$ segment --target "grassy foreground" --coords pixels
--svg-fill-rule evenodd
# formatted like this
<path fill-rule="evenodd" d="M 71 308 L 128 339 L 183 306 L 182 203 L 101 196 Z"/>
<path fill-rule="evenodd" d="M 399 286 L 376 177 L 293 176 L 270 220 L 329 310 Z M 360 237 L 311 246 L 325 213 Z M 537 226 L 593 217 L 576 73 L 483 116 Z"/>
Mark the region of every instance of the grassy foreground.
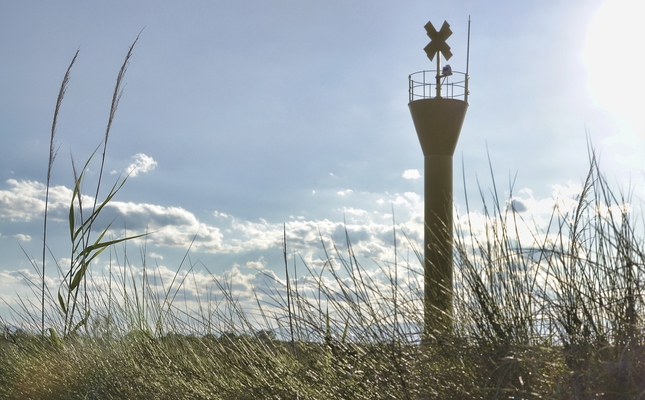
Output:
<path fill-rule="evenodd" d="M 91 262 L 103 251 L 132 238 L 106 240 L 106 229 L 97 233 L 93 223 L 126 180 L 116 182 L 102 202 L 99 198 L 100 177 L 93 206 L 84 205 L 80 191 L 84 177 L 77 173 L 70 213 L 71 260 L 68 268 L 60 268 L 61 283 L 54 295 L 43 285 L 40 314 L 27 306 L 17 314 L 19 322 L 6 322 L 0 338 L 0 398 L 7 399 L 535 399 L 645 399 L 645 344 L 643 338 L 645 258 L 641 231 L 635 226 L 629 198 L 615 195 L 601 174 L 591 151 L 590 169 L 576 203 L 555 208 L 547 229 L 526 231 L 527 224 L 509 201 L 497 197 L 484 201 L 484 224 L 475 227 L 472 220 L 455 228 L 455 330 L 452 335 L 434 338 L 421 346 L 418 340 L 422 320 L 421 262 L 395 262 L 381 267 L 381 281 L 355 258 L 349 237 L 342 250 L 321 247 L 325 272 L 304 264 L 315 290 L 299 288 L 298 279 L 274 280 L 274 290 L 257 296 L 257 306 L 251 311 L 240 304 L 227 282 L 214 281 L 225 297 L 215 302 L 201 301 L 195 314 L 176 302 L 177 289 L 154 290 L 154 276 L 127 277 L 125 255 L 109 277 L 110 285 L 98 287 L 90 269 Z M 120 71 L 103 147 L 103 157 L 120 92 L 119 88 L 132 47 Z M 70 75 L 67 71 L 57 103 L 56 116 Z M 189 284 L 184 277 L 178 287 Z"/>

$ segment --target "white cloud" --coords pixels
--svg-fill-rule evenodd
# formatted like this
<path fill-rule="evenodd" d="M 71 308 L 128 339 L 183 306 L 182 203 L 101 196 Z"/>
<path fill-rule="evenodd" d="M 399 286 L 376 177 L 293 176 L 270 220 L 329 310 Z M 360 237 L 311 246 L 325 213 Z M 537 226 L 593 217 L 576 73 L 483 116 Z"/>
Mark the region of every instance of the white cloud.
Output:
<path fill-rule="evenodd" d="M 125 168 L 125 173 L 131 177 L 135 177 L 140 174 L 149 172 L 153 170 L 157 167 L 158 163 L 151 157 L 145 154 L 141 153 L 137 153 L 132 157 L 133 161 L 130 165 Z M 115 170 L 110 173 L 114 174 L 120 172 Z"/>
<path fill-rule="evenodd" d="M 258 270 L 263 270 L 267 265 L 262 256 L 256 261 L 249 261 L 245 264 L 247 268 L 252 268 Z"/>
<path fill-rule="evenodd" d="M 21 241 L 27 242 L 31 241 L 31 236 L 26 234 L 17 234 L 12 236 L 15 238 L 16 238 Z"/>
<path fill-rule="evenodd" d="M 151 233 L 145 239 L 149 245 L 158 247 L 149 249 L 156 254 L 163 254 L 163 247 L 177 248 L 212 253 L 238 253 L 276 248 L 280 248 L 283 232 L 283 223 L 270 223 L 262 219 L 256 222 L 240 220 L 225 213 L 216 211 L 212 215 L 217 218 L 218 227 L 200 220 L 196 215 L 180 207 L 168 207 L 152 204 L 117 201 L 110 201 L 103 210 L 95 225 L 96 230 L 102 230 L 111 223 L 110 235 L 115 238 L 145 233 Z M 42 218 L 44 186 L 37 182 L 9 180 L 10 189 L 0 192 L 0 217 L 22 221 L 29 221 L 35 218 Z M 302 216 L 296 216 L 287 223 L 287 231 L 292 248 L 306 252 L 308 247 L 317 246 L 321 236 L 344 242 L 343 233 L 344 227 L 342 222 L 332 222 L 326 219 L 311 221 Z M 356 207 L 345 207 L 344 212 L 350 217 L 348 229 L 355 236 L 352 240 L 358 252 L 365 251 L 374 256 L 375 248 L 379 247 L 381 228 L 374 220 L 382 221 L 379 217 Z M 58 213 L 62 220 L 69 208 L 71 190 L 60 186 L 51 189 L 51 210 L 60 209 Z M 29 236 L 15 236 L 21 240 L 28 240 Z M 355 193 L 348 188 L 343 194 Z M 405 203 L 409 203 L 409 199 L 404 195 Z M 85 204 L 92 204 L 88 197 Z M 159 256 L 150 256 L 162 260 Z"/>
<path fill-rule="evenodd" d="M 14 179 L 10 179 L 5 182 L 9 185 L 9 190 L 0 190 L 0 219 L 28 222 L 35 218 L 43 218 L 45 206 L 46 187 L 44 184 L 34 181 L 18 181 Z M 50 217 L 55 218 L 60 215 L 57 213 L 68 210 L 72 195 L 72 191 L 64 186 L 51 186 L 49 192 L 49 209 Z M 88 205 L 91 198 L 84 196 L 83 199 Z"/>
<path fill-rule="evenodd" d="M 167 207 L 151 204 L 114 201 L 108 204 L 107 208 L 116 212 L 127 224 L 128 234 L 152 232 L 146 239 L 150 242 L 157 245 L 174 247 L 187 248 L 193 243 L 193 249 L 199 249 L 207 251 L 220 251 L 227 252 L 233 250 L 223 243 L 223 235 L 218 228 L 201 223 L 194 214 L 180 207 Z"/>
<path fill-rule="evenodd" d="M 421 176 L 418 170 L 416 169 L 407 169 L 409 170 L 405 170 L 402 175 L 403 178 L 409 180 L 415 180 L 420 178 Z"/>
<path fill-rule="evenodd" d="M 29 221 L 37 215 L 42 216 L 44 211 L 44 201 L 39 198 L 44 193 L 45 185 L 30 181 L 18 181 L 10 179 L 5 182 L 10 186 L 10 190 L 0 190 L 0 218 L 15 221 Z"/>
<path fill-rule="evenodd" d="M 126 235 L 151 232 L 147 239 L 151 258 L 163 261 L 164 247 L 208 253 L 237 254 L 274 249 L 280 250 L 283 237 L 283 222 L 275 223 L 261 219 L 254 221 L 242 220 L 221 211 L 211 212 L 214 219 L 211 223 L 180 207 L 167 207 L 154 204 L 112 201 L 105 208 L 95 228 L 100 229 L 112 223 L 111 237 L 123 237 L 122 226 L 127 229 Z M 320 251 L 321 236 L 326 245 L 332 241 L 341 247 L 345 246 L 345 230 L 349 235 L 355 255 L 377 261 L 388 261 L 392 259 L 392 222 L 391 207 L 394 207 L 395 224 L 413 241 L 420 243 L 423 239 L 423 197 L 416 192 L 392 193 L 374 193 L 356 192 L 348 189 L 340 192 L 329 191 L 344 197 L 353 204 L 332 211 L 346 216 L 346 221 L 309 220 L 301 215 L 293 215 L 286 224 L 287 240 L 290 249 L 297 252 L 314 265 L 319 261 L 315 254 Z M 519 233 L 529 241 L 533 239 L 530 230 L 546 228 L 549 217 L 556 207 L 558 213 L 565 213 L 576 205 L 580 185 L 560 185 L 554 186 L 552 195 L 545 198 L 535 198 L 531 190 L 526 189 L 520 190 L 509 201 L 509 208 L 522 213 L 522 218 L 532 224 Z M 0 218 L 13 219 L 20 222 L 42 217 L 44 186 L 37 182 L 8 180 L 9 189 L 0 191 Z M 486 217 L 476 211 L 467 215 L 456 215 L 455 222 L 461 230 L 473 229 L 467 235 L 484 237 Z M 52 209 L 67 212 L 72 191 L 61 186 L 51 188 Z M 22 234 L 15 234 L 15 238 L 24 241 L 30 240 L 29 231 Z M 381 208 L 377 211 L 368 212 L 366 206 L 371 204 Z"/>
<path fill-rule="evenodd" d="M 31 272 L 27 270 L 22 270 L 20 271 L 0 271 L 0 287 L 4 287 L 9 288 L 17 286 L 15 285 L 25 284 L 28 280 L 28 278 L 31 274 Z"/>
<path fill-rule="evenodd" d="M 343 209 L 343 213 L 346 214 L 358 216 L 364 216 L 368 215 L 368 212 L 366 210 L 358 209 L 351 207 L 344 207 Z"/>
<path fill-rule="evenodd" d="M 14 297 L 17 294 L 21 296 L 27 296 L 31 294 L 33 289 L 37 288 L 41 285 L 42 281 L 39 275 L 33 271 L 28 269 L 21 269 L 19 270 L 8 271 L 6 270 L 0 271 L 0 298 Z M 57 287 L 60 281 L 45 277 L 45 284 L 51 288 Z"/>

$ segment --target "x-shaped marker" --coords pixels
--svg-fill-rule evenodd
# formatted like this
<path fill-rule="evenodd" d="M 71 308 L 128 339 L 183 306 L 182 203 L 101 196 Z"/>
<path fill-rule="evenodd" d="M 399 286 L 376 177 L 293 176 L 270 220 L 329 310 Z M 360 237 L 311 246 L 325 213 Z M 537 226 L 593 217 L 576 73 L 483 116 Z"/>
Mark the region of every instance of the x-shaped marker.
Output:
<path fill-rule="evenodd" d="M 451 36 L 452 32 L 448 23 L 445 20 L 441 28 L 438 33 L 430 21 L 425 26 L 427 33 L 431 40 L 431 41 L 424 49 L 431 62 L 437 52 L 441 52 L 446 60 L 449 60 L 452 56 L 449 45 L 445 42 L 447 38 Z"/>

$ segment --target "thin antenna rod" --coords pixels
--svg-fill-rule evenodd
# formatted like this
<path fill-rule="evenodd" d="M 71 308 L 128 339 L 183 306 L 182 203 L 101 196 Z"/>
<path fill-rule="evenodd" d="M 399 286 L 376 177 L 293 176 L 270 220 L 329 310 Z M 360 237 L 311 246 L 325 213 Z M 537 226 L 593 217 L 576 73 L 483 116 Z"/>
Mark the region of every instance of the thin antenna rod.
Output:
<path fill-rule="evenodd" d="M 437 63 L 436 84 L 436 97 L 439 98 L 441 97 L 441 56 L 439 52 L 438 52 L 436 56 L 437 56 Z"/>
<path fill-rule="evenodd" d="M 468 90 L 469 74 L 469 58 L 470 38 L 470 29 L 471 23 L 470 16 L 469 14 L 468 26 L 468 30 L 467 49 L 467 58 L 466 73 L 465 94 L 465 101 L 467 104 L 468 98 L 469 90 Z"/>

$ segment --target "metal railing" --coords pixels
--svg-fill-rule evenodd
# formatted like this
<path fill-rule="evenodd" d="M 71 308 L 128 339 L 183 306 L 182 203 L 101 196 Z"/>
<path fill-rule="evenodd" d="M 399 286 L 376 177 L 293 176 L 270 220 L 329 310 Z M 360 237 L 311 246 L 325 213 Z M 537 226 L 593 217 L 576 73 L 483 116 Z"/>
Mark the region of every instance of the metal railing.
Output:
<path fill-rule="evenodd" d="M 409 102 L 417 100 L 426 99 L 437 97 L 437 70 L 425 70 L 409 74 Z M 440 79 L 440 97 L 444 98 L 457 99 L 467 102 L 469 93 L 468 86 L 469 76 L 464 73 L 453 71 L 451 76 L 442 76 Z"/>

